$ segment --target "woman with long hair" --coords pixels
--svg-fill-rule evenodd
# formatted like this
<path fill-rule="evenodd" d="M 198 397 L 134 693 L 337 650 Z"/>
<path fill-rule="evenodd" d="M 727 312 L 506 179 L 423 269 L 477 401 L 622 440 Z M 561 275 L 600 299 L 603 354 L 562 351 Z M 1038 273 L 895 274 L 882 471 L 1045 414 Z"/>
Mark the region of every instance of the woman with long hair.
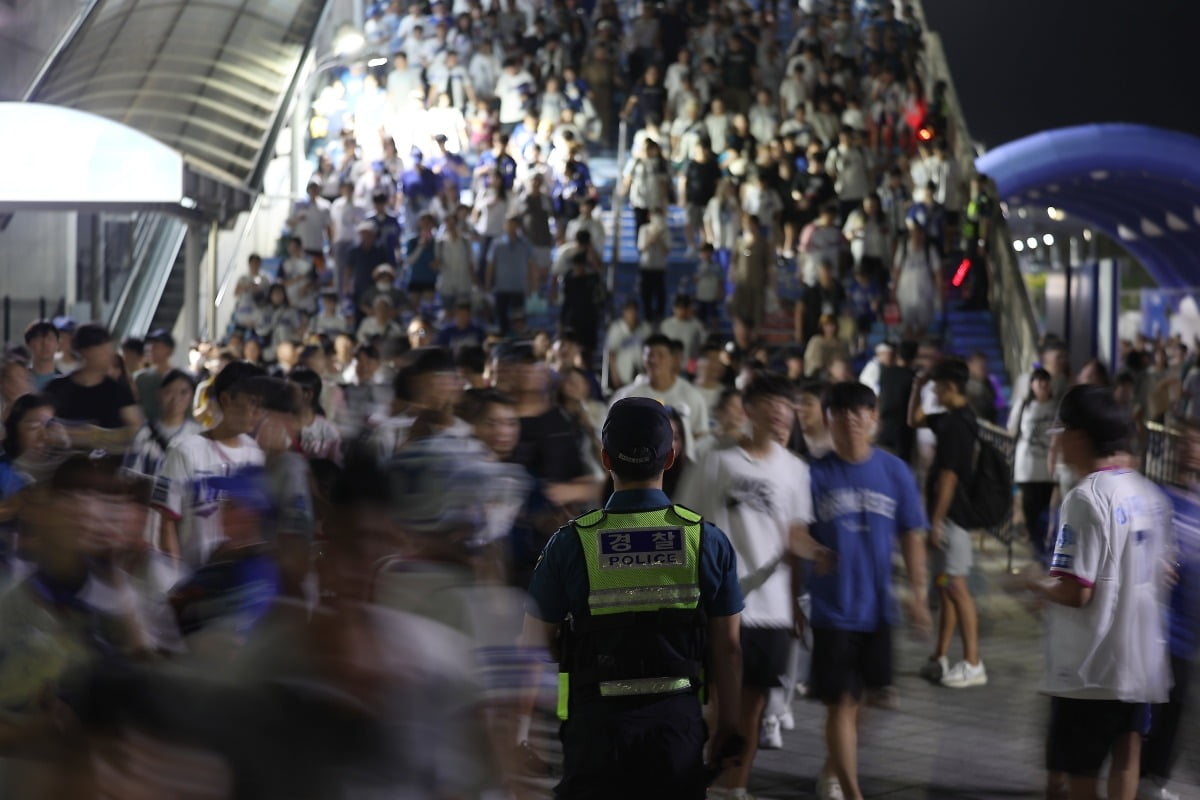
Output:
<path fill-rule="evenodd" d="M 504 233 L 504 225 L 509 213 L 510 201 L 509 192 L 499 169 L 493 168 L 486 173 L 485 186 L 476 199 L 471 215 L 476 233 L 479 237 L 478 279 L 481 283 L 484 279 L 489 251 L 492 241 Z"/>
<path fill-rule="evenodd" d="M 607 411 L 603 403 L 595 400 L 592 395 L 592 387 L 586 373 L 578 367 L 570 366 L 560 370 L 558 377 L 558 404 L 574 422 L 578 429 L 580 450 L 588 470 L 598 477 L 604 477 L 605 471 L 601 465 L 599 432 L 602 428 Z"/>
<path fill-rule="evenodd" d="M 303 398 L 298 411 L 300 427 L 300 449 L 309 460 L 328 460 L 340 464 L 342 457 L 340 432 L 326 417 L 321 402 L 321 395 L 324 387 L 322 378 L 316 371 L 304 366 L 298 366 L 289 373 L 288 380 L 300 388 Z"/>

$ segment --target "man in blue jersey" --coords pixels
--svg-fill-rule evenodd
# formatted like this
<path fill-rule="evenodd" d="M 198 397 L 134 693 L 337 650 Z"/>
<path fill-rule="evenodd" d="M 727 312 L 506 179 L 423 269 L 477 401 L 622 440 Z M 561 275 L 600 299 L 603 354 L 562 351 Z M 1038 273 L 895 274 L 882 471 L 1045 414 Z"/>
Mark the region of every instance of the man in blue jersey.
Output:
<path fill-rule="evenodd" d="M 793 528 L 793 548 L 797 555 L 815 562 L 810 584 L 813 643 L 810 695 L 824 703 L 827 709 L 826 740 L 829 755 L 817 783 L 818 797 L 862 800 L 857 775 L 857 726 L 864 693 L 892 685 L 892 628 L 898 621 L 891 583 L 891 557 L 899 539 L 911 586 L 910 621 L 917 630 L 928 631 L 924 533 L 928 526 L 915 480 L 904 462 L 870 443 L 876 424 L 876 395 L 867 387 L 854 381 L 834 384 L 825 395 L 824 404 L 834 450 L 810 463 L 814 523 Z"/>

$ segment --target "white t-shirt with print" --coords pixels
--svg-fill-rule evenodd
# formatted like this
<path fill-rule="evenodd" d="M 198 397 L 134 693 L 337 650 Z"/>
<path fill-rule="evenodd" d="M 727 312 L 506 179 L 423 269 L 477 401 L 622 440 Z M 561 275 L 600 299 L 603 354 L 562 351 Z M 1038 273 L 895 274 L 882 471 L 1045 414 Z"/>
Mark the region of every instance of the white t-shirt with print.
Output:
<path fill-rule="evenodd" d="M 169 447 L 155 487 L 153 503 L 160 511 L 178 522 L 178 534 L 182 561 L 193 569 L 201 567 L 224 539 L 220 516 L 220 497 L 207 482 L 211 478 L 228 477 L 247 467 L 261 467 L 265 461 L 263 452 L 252 438 L 243 434 L 237 447 L 228 447 L 202 434 L 178 437 Z"/>
<path fill-rule="evenodd" d="M 1057 411 L 1057 404 L 1053 399 L 1041 402 L 1031 398 L 1024 406 L 1020 419 L 1014 461 L 1014 483 L 1053 482 L 1055 477 L 1049 473 L 1048 460 L 1050 438 L 1049 431 L 1053 424 Z"/>
<path fill-rule="evenodd" d="M 686 473 L 677 499 L 726 533 L 736 554 L 738 576 L 745 602 L 741 620 L 746 627 L 790 628 L 793 623 L 791 574 L 786 561 L 790 526 L 794 523 L 809 523 L 813 520 L 809 470 L 804 462 L 777 443 L 772 443 L 770 451 L 765 458 L 752 458 L 740 445 L 718 448 L 707 453 L 702 461 Z"/>
<path fill-rule="evenodd" d="M 654 399 L 677 411 L 683 422 L 684 446 L 690 460 L 694 460 L 695 440 L 710 434 L 708 402 L 695 386 L 683 378 L 677 378 L 667 391 L 659 391 L 653 388 L 646 375 L 639 375 L 633 381 L 615 392 L 611 399 L 611 404 L 627 397 L 646 397 Z"/>
<path fill-rule="evenodd" d="M 1154 484 L 1133 470 L 1115 469 L 1089 474 L 1065 497 L 1050 575 L 1076 580 L 1094 591 L 1088 603 L 1079 609 L 1051 603 L 1046 614 L 1047 667 L 1041 691 L 1054 696 L 1145 703 L 1165 703 L 1171 683 L 1166 620 L 1168 589 L 1163 572 L 1174 545 L 1170 502 Z"/>
<path fill-rule="evenodd" d="M 642 343 L 653 332 L 647 322 L 641 321 L 632 330 L 622 317 L 611 322 L 606 337 L 606 353 L 615 355 L 615 367 L 618 380 L 622 385 L 632 381 L 642 362 Z"/>

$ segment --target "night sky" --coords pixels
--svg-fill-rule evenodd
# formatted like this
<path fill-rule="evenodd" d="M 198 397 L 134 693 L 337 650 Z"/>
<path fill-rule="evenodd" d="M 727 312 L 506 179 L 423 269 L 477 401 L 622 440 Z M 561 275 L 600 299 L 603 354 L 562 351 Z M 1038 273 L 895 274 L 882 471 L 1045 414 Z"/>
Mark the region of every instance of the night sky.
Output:
<path fill-rule="evenodd" d="M 929 25 L 942 35 L 954 79 L 972 136 L 990 148 L 1043 129 L 1093 122 L 1132 122 L 1171 128 L 1200 136 L 1200 3 L 1195 0 L 923 0 Z"/>

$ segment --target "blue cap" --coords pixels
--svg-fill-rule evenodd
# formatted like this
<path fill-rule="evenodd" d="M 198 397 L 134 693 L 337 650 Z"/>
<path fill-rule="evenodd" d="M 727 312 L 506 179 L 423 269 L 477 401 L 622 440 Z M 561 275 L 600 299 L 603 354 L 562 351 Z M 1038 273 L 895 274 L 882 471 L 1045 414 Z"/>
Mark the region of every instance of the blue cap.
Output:
<path fill-rule="evenodd" d="M 615 471 L 630 478 L 648 478 L 664 470 L 669 453 L 673 450 L 674 434 L 670 417 L 666 408 L 660 401 L 651 398 L 631 397 L 617 401 L 610 409 L 602 431 L 603 448 L 609 455 Z"/>

